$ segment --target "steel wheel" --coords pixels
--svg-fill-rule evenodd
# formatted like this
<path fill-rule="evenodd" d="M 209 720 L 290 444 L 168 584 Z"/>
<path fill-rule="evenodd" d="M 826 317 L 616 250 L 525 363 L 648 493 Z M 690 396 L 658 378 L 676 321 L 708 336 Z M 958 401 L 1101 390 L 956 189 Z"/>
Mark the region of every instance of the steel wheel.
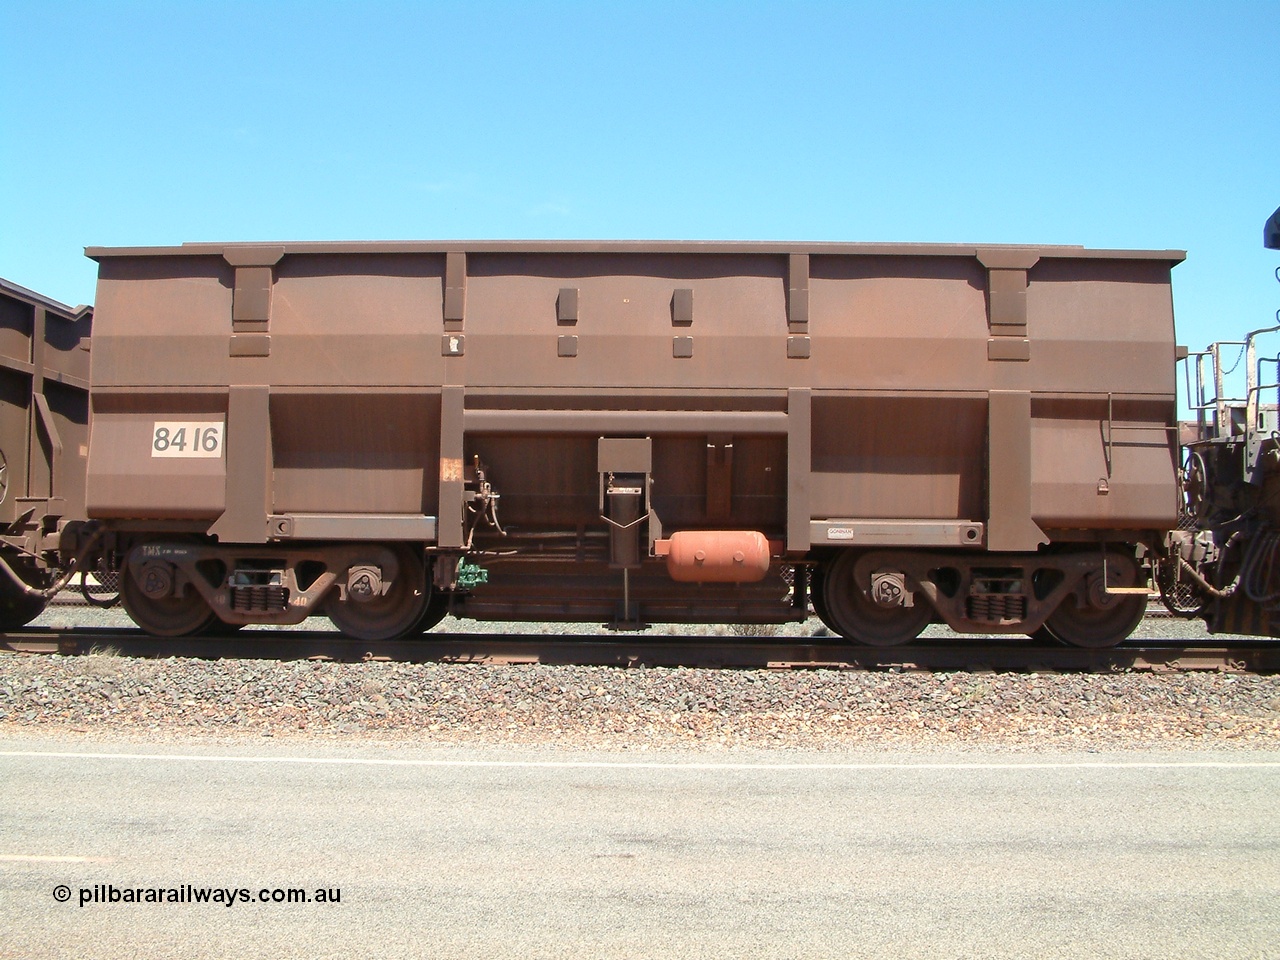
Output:
<path fill-rule="evenodd" d="M 355 639 L 367 641 L 381 641 L 397 638 L 413 630 L 423 621 L 428 609 L 428 589 L 423 561 L 415 550 L 396 546 L 395 551 L 399 572 L 384 595 L 364 601 L 342 600 L 336 587 L 332 592 L 325 611 L 334 626 L 344 634 Z"/>
<path fill-rule="evenodd" d="M 47 600 L 29 595 L 24 592 L 6 576 L 0 574 L 0 631 L 8 631 L 20 629 L 41 614 L 47 605 Z M 11 562 L 10 567 L 18 566 Z"/>
<path fill-rule="evenodd" d="M 822 590 L 824 576 L 815 569 L 811 576 L 809 587 L 809 595 L 810 603 L 815 614 L 828 630 L 835 634 L 839 632 L 834 625 L 826 605 Z"/>
<path fill-rule="evenodd" d="M 1068 595 L 1046 621 L 1045 627 L 1053 637 L 1066 644 L 1079 647 L 1097 649 L 1115 646 L 1125 640 L 1142 620 L 1146 612 L 1147 600 L 1145 596 L 1106 594 L 1101 581 L 1102 569 L 1100 562 L 1097 570 L 1089 575 L 1079 595 Z M 1132 557 L 1123 554 L 1107 552 L 1107 579 L 1110 587 L 1137 586 L 1138 568 Z"/>
<path fill-rule="evenodd" d="M 137 584 L 132 572 L 127 569 L 121 572 L 121 603 L 134 623 L 149 634 L 164 637 L 179 637 L 193 635 L 203 630 L 218 618 L 194 585 L 187 583 L 182 596 L 170 596 L 159 598 L 149 598 Z"/>
<path fill-rule="evenodd" d="M 430 598 L 426 605 L 421 619 L 415 628 L 419 632 L 424 633 L 431 630 L 439 624 L 449 612 L 448 596 L 433 589 L 430 594 Z"/>
<path fill-rule="evenodd" d="M 852 642 L 884 647 L 900 645 L 915 640 L 932 619 L 932 608 L 924 597 L 917 593 L 913 607 L 883 607 L 873 602 L 855 582 L 853 572 L 858 559 L 856 553 L 846 552 L 826 568 L 822 589 L 822 603 L 830 620 L 823 619 L 833 630 Z"/>

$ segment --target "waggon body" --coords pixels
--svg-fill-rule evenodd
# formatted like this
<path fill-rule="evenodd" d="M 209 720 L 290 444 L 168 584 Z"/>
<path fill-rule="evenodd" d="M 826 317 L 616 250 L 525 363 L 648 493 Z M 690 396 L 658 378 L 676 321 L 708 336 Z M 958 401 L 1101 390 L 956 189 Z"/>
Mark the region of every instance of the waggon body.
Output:
<path fill-rule="evenodd" d="M 88 431 L 91 307 L 71 307 L 8 281 L 0 279 L 0 562 L 0 629 L 14 629 L 40 614 L 48 599 L 27 594 L 23 587 L 38 589 L 50 587 L 58 558 L 64 526 L 83 518 Z"/>
<path fill-rule="evenodd" d="M 607 242 L 197 244 L 156 248 L 90 248 L 100 267 L 92 359 L 93 419 L 88 462 L 87 515 L 107 527 L 135 618 L 155 632 L 189 632 L 213 614 L 228 622 L 292 622 L 323 609 L 356 636 L 387 636 L 454 613 L 494 619 L 774 622 L 803 617 L 809 597 L 838 632 L 871 643 L 902 642 L 933 618 L 967 631 L 1035 632 L 1045 626 L 1075 643 L 1110 642 L 1132 611 L 1142 552 L 1177 522 L 1178 502 L 1171 269 L 1182 253 L 1019 246 Z"/>

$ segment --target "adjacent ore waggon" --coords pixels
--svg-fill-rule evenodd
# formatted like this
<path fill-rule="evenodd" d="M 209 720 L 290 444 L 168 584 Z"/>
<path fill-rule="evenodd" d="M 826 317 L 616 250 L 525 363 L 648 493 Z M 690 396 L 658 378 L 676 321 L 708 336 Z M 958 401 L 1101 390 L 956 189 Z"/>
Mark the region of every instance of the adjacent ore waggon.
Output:
<path fill-rule="evenodd" d="M 74 553 L 84 512 L 85 459 L 87 452 L 89 398 L 89 336 L 93 310 L 87 306 L 71 307 L 4 280 L 0 280 L 0 631 L 17 629 L 38 617 L 54 594 L 66 584 L 72 571 L 60 574 L 58 557 Z"/>
<path fill-rule="evenodd" d="M 431 627 L 447 613 L 486 620 L 603 621 L 622 629 L 652 622 L 778 623 L 805 618 L 810 603 L 832 630 L 857 643 L 907 643 L 935 620 L 961 632 L 1043 634 L 1086 647 L 1120 642 L 1144 615 L 1148 564 L 1179 516 L 1171 272 L 1182 252 L 1012 246 L 595 242 L 218 244 L 87 251 L 100 265 L 92 360 L 92 423 L 87 466 L 87 519 L 104 573 L 120 572 L 123 603 L 135 622 L 154 635 L 187 635 L 216 624 L 293 623 L 322 612 L 349 636 L 376 641 Z"/>

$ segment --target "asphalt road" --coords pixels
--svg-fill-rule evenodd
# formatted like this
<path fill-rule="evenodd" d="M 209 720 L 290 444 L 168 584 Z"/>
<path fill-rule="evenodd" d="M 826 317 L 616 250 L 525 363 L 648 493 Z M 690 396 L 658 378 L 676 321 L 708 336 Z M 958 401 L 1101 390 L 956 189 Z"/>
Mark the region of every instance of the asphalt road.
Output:
<path fill-rule="evenodd" d="M 1070 755 L 697 753 L 666 756 L 376 748 L 269 743 L 227 746 L 79 744 L 0 739 L 0 955 L 7 957 L 367 957 L 516 958 L 567 957 L 1280 957 L 1280 753 Z M 339 891 L 340 903 L 262 903 L 260 890 Z M 231 890 L 234 903 L 190 902 L 199 887 Z M 188 902 L 124 902 L 156 889 Z"/>

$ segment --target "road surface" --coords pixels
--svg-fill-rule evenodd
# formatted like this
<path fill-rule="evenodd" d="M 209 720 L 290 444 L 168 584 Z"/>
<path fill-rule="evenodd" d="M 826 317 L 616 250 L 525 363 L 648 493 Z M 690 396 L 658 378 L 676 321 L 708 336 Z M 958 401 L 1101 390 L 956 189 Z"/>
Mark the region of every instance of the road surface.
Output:
<path fill-rule="evenodd" d="M 0 950 L 4 957 L 439 957 L 443 958 L 778 957 L 1280 957 L 1280 752 L 1042 755 L 1027 753 L 840 754 L 745 752 L 647 754 L 397 748 L 265 741 L 230 745 L 43 741 L 11 736 L 0 742 Z M 274 902 L 300 890 L 308 903 Z"/>

